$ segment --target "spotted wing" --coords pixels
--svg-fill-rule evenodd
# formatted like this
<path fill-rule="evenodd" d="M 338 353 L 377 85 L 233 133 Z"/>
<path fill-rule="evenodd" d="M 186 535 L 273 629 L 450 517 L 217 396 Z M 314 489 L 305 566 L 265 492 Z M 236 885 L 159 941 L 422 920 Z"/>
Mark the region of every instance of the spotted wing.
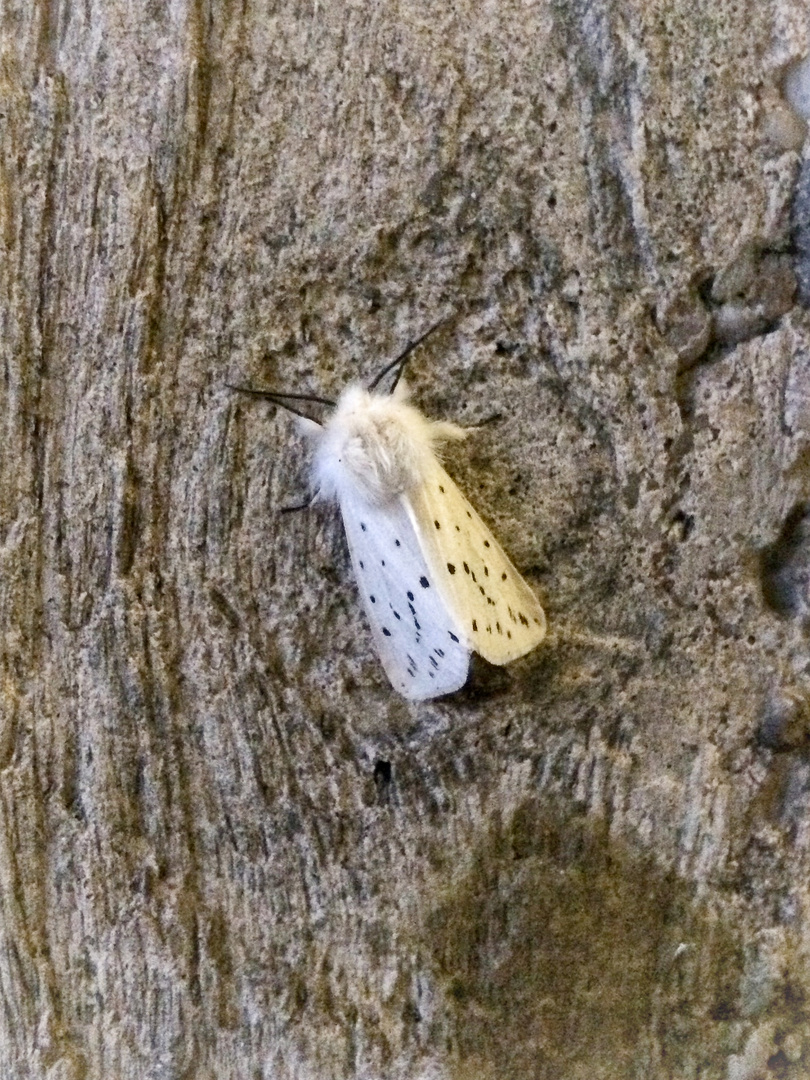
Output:
<path fill-rule="evenodd" d="M 347 494 L 339 500 L 355 575 L 378 655 L 394 688 L 410 700 L 424 700 L 452 692 L 464 685 L 468 672 L 470 647 L 447 610 L 444 593 L 435 588 L 434 572 L 426 562 L 409 515 L 401 500 L 395 500 L 381 508 L 372 506 L 353 494 Z"/>
<path fill-rule="evenodd" d="M 421 548 L 433 581 L 453 620 L 466 635 L 471 647 L 491 663 L 504 664 L 532 650 L 543 640 L 546 632 L 546 618 L 539 601 L 508 558 L 489 530 L 438 461 L 434 461 L 425 472 L 423 484 L 408 494 L 406 504 L 413 529 L 421 541 Z"/>

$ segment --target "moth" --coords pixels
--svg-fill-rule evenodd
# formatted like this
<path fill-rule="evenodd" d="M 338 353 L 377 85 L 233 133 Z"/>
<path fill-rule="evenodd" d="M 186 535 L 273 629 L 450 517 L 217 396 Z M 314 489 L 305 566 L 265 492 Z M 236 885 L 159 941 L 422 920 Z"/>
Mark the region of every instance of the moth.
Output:
<path fill-rule="evenodd" d="M 430 420 L 411 404 L 402 374 L 407 357 L 439 324 L 406 347 L 368 386 L 350 383 L 335 402 L 323 397 L 231 386 L 235 390 L 266 399 L 298 416 L 303 430 L 314 441 L 311 502 L 326 498 L 339 504 L 357 585 L 379 657 L 392 686 L 410 701 L 427 700 L 456 691 L 466 683 L 472 650 L 499 666 L 532 651 L 546 635 L 546 617 L 537 598 L 440 462 L 442 444 L 465 438 L 468 432 L 452 423 Z M 290 403 L 311 402 L 333 410 L 321 424 Z M 396 372 L 388 392 L 377 390 L 380 383 L 392 371 Z"/>

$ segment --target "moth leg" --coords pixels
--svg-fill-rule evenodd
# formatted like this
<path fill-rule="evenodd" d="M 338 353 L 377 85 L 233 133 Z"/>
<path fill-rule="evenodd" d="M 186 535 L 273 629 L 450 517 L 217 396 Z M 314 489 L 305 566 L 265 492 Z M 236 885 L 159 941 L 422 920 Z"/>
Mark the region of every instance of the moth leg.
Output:
<path fill-rule="evenodd" d="M 316 495 L 312 495 L 305 501 L 301 503 L 285 506 L 279 508 L 279 513 L 290 513 L 297 512 L 311 508 L 316 499 Z"/>

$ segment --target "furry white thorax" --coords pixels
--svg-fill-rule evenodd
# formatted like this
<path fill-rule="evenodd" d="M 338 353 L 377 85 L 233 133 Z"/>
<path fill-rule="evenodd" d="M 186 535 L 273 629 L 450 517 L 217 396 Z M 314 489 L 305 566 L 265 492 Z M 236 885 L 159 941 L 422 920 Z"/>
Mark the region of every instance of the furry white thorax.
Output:
<path fill-rule="evenodd" d="M 351 384 L 341 393 L 334 411 L 322 427 L 307 427 L 307 432 L 318 441 L 313 466 L 313 480 L 318 496 L 340 500 L 341 493 L 349 489 L 373 505 L 383 505 L 418 485 L 423 475 L 426 461 L 435 457 L 438 446 L 445 441 L 465 438 L 466 432 L 454 424 L 430 421 L 408 402 L 408 392 L 401 380 L 393 394 L 370 392 L 358 384 Z"/>

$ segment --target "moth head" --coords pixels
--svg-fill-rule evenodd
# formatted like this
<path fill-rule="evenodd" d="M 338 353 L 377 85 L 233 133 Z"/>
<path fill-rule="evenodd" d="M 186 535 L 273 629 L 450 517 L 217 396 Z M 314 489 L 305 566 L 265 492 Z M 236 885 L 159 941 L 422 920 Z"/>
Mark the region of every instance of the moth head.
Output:
<path fill-rule="evenodd" d="M 323 492 L 340 500 L 342 493 L 350 491 L 379 506 L 418 484 L 426 455 L 431 453 L 432 436 L 429 422 L 406 401 L 406 390 L 393 394 L 372 392 L 357 384 L 351 384 L 340 395 L 335 410 L 325 423 L 318 445 L 314 467 L 316 483 Z"/>

